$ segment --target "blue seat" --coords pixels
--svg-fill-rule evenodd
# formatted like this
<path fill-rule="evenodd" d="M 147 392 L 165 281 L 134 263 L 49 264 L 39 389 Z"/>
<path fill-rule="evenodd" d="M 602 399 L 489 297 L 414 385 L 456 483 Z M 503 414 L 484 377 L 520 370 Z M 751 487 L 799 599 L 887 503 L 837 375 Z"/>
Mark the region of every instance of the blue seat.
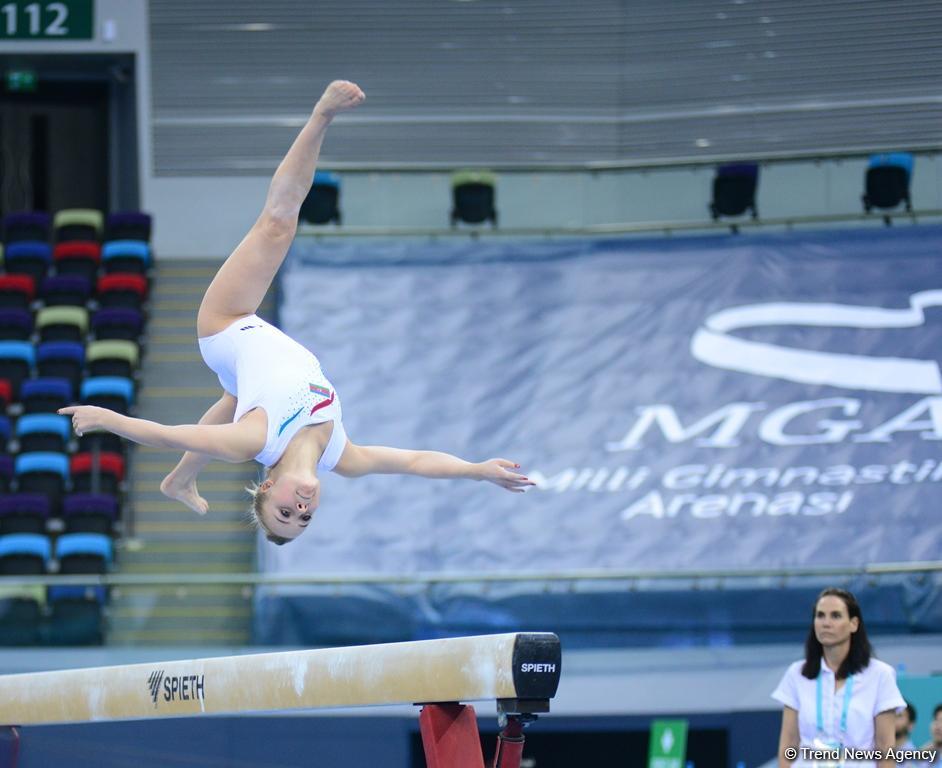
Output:
<path fill-rule="evenodd" d="M 146 242 L 135 240 L 118 240 L 105 243 L 102 249 L 102 263 L 106 273 L 119 272 L 143 273 L 150 267 L 151 261 L 150 247 Z"/>
<path fill-rule="evenodd" d="M 865 175 L 865 190 L 862 200 L 865 212 L 869 213 L 875 208 L 886 210 L 892 209 L 903 203 L 907 212 L 911 212 L 912 208 L 910 186 L 913 170 L 913 156 L 909 153 L 897 152 L 893 153 L 876 154 L 870 157 Z M 888 226 L 891 222 L 890 215 L 884 214 L 884 221 Z"/>
<path fill-rule="evenodd" d="M 9 359 L 22 360 L 32 367 L 35 362 L 35 354 L 33 346 L 30 342 L 13 340 L 15 341 L 0 341 L 0 359 Z"/>
<path fill-rule="evenodd" d="M 895 152 L 891 153 L 884 153 L 872 155 L 869 159 L 867 167 L 872 168 L 886 166 L 894 166 L 902 168 L 905 171 L 908 178 L 912 178 L 913 166 L 914 162 L 912 153 L 900 152 Z"/>
<path fill-rule="evenodd" d="M 0 536 L 0 574 L 6 575 L 23 574 L 44 574 L 48 569 L 52 549 L 49 538 L 43 535 L 28 533 L 18 533 Z"/>
<path fill-rule="evenodd" d="M 3 235 L 3 242 L 10 244 L 20 241 L 47 241 L 49 237 L 51 224 L 51 218 L 48 213 L 41 211 L 10 213 L 3 217 L 2 223 Z"/>
<path fill-rule="evenodd" d="M 97 603 L 103 606 L 107 601 L 107 587 L 100 585 L 59 585 L 57 586 L 49 586 L 47 590 L 47 598 L 50 603 L 59 602 L 65 600 L 73 600 L 84 601 L 89 600 Z"/>
<path fill-rule="evenodd" d="M 110 535 L 118 518 L 118 501 L 115 496 L 102 493 L 71 493 L 64 498 L 62 504 L 62 515 L 67 532 L 97 533 Z"/>
<path fill-rule="evenodd" d="M 69 417 L 50 413 L 24 415 L 18 421 L 16 427 L 16 435 L 21 452 L 64 452 L 70 436 L 71 430 Z"/>
<path fill-rule="evenodd" d="M 21 454 L 16 457 L 14 465 L 14 472 L 17 477 L 32 473 L 46 473 L 59 475 L 64 482 L 69 477 L 69 460 L 67 455 L 53 452 L 31 452 Z"/>
<path fill-rule="evenodd" d="M 13 476 L 14 463 L 12 457 L 6 454 L 0 453 L 0 492 L 7 493 L 9 490 Z"/>
<path fill-rule="evenodd" d="M 0 452 L 2 452 L 11 435 L 11 424 L 8 417 L 0 415 Z"/>
<path fill-rule="evenodd" d="M 54 377 L 43 377 L 45 378 L 29 379 L 22 382 L 20 399 L 26 413 L 55 413 L 58 409 L 66 406 L 73 402 L 73 390 L 69 379 Z"/>
<path fill-rule="evenodd" d="M 8 245 L 5 250 L 4 255 L 5 268 L 8 273 L 15 274 L 25 274 L 31 276 L 37 284 L 43 279 L 52 261 L 52 248 L 48 243 L 39 241 L 20 241 Z"/>
<path fill-rule="evenodd" d="M 97 405 L 124 413 L 134 400 L 134 383 L 130 379 L 108 376 L 87 378 L 81 385 L 80 399 L 83 403 Z"/>
<path fill-rule="evenodd" d="M 83 374 L 85 359 L 85 351 L 83 346 L 80 342 L 60 341 L 52 341 L 39 344 L 36 350 L 37 370 L 40 377 L 66 378 L 70 383 L 74 392 L 78 389 Z"/>
<path fill-rule="evenodd" d="M 311 188 L 302 204 L 299 214 L 300 220 L 312 224 L 325 224 L 332 221 L 339 225 L 341 223 L 342 217 L 339 207 L 340 186 L 340 178 L 335 174 L 325 171 L 317 171 L 314 176 Z"/>
<path fill-rule="evenodd" d="M 91 533 L 67 533 L 59 536 L 56 543 L 55 554 L 60 566 L 60 573 L 104 573 L 112 563 L 113 557 L 113 546 L 111 538 L 106 535 Z"/>

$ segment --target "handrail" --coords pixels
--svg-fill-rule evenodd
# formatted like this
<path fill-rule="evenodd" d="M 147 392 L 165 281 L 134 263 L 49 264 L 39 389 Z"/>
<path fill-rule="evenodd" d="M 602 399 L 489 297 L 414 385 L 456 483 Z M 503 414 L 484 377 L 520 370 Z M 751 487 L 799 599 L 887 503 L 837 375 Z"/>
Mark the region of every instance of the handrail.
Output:
<path fill-rule="evenodd" d="M 301 224 L 298 229 L 298 237 L 329 238 L 378 237 L 481 238 L 598 236 L 663 232 L 724 231 L 734 226 L 738 229 L 776 227 L 790 228 L 796 226 L 848 222 L 872 221 L 887 218 L 892 220 L 942 217 L 942 208 L 907 211 L 863 213 L 843 213 L 753 219 L 743 218 L 718 221 L 669 221 L 601 224 L 578 227 L 525 227 L 496 229 L 481 227 L 473 229 L 463 228 L 400 227 L 346 226 L 341 227 Z"/>
<path fill-rule="evenodd" d="M 854 567 L 847 566 L 745 569 L 725 569 L 701 571 L 667 570 L 605 570 L 595 569 L 518 573 L 456 572 L 403 574 L 393 575 L 353 573 L 294 575 L 255 573 L 185 574 L 83 574 L 27 576 L 0 576 L 0 588 L 27 586 L 85 586 L 136 587 L 224 585 L 237 586 L 264 586 L 415 585 L 496 583 L 646 581 L 783 578 L 871 576 L 942 573 L 942 560 L 895 563 L 877 563 Z"/>
<path fill-rule="evenodd" d="M 496 172 L 533 173 L 566 172 L 591 172 L 644 171 L 666 169 L 703 168 L 725 163 L 754 162 L 763 165 L 797 162 L 820 162 L 862 159 L 868 159 L 872 154 L 906 151 L 916 156 L 933 156 L 942 153 L 942 144 L 934 142 L 916 145 L 876 145 L 852 148 L 841 147 L 772 152 L 719 154 L 677 158 L 643 158 L 620 160 L 603 160 L 579 162 L 516 163 L 510 162 L 462 161 L 458 159 L 451 162 L 355 162 L 333 161 L 323 158 L 319 166 L 325 170 L 354 174 L 359 173 L 393 172 L 402 174 L 425 173 L 451 173 L 457 170 L 472 169 L 485 169 Z"/>

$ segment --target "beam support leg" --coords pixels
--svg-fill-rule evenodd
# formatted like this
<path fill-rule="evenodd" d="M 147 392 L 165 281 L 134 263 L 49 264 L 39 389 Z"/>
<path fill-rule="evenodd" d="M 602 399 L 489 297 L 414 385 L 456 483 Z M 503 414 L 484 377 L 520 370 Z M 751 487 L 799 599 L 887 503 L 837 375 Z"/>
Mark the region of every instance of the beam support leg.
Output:
<path fill-rule="evenodd" d="M 518 716 L 508 716 L 506 723 L 498 735 L 496 750 L 492 768 L 520 768 L 525 738 L 523 732 L 524 723 Z"/>
<path fill-rule="evenodd" d="M 18 756 L 20 735 L 18 728 L 11 726 L 0 726 L 0 768 L 16 768 Z"/>
<path fill-rule="evenodd" d="M 428 768 L 485 768 L 475 712 L 473 706 L 454 703 L 424 704 L 420 713 L 420 729 Z"/>

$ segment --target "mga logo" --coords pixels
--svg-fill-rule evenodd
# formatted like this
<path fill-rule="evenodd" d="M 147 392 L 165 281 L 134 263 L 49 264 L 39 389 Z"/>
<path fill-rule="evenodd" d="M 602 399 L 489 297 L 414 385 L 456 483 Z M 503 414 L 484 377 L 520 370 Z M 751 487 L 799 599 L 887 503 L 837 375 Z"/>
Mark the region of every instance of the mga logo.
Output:
<path fill-rule="evenodd" d="M 160 687 L 164 674 L 164 670 L 154 670 L 148 679 L 148 683 L 150 694 L 156 709 L 157 703 L 157 699 Z"/>
<path fill-rule="evenodd" d="M 913 293 L 907 310 L 837 304 L 788 302 L 745 305 L 720 311 L 708 317 L 691 341 L 691 353 L 697 360 L 713 367 L 807 384 L 824 385 L 867 391 L 935 395 L 942 394 L 942 375 L 936 360 L 895 357 L 878 357 L 797 348 L 736 337 L 733 332 L 746 329 L 797 327 L 840 328 L 873 330 L 911 328 L 925 325 L 925 309 L 942 305 L 942 289 Z"/>

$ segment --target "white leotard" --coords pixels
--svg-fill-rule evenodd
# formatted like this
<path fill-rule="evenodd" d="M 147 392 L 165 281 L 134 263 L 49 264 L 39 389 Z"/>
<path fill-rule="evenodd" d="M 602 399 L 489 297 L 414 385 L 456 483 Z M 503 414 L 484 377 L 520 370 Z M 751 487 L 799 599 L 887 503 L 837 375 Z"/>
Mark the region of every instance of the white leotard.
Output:
<path fill-rule="evenodd" d="M 268 431 L 265 446 L 255 459 L 269 468 L 279 460 L 292 437 L 304 426 L 333 421 L 333 430 L 327 446 L 318 463 L 318 469 L 333 470 L 340 458 L 347 440 L 343 426 L 340 398 L 322 371 L 320 363 L 314 354 L 278 329 L 254 314 L 238 320 L 219 333 L 198 340 L 203 360 L 216 373 L 223 388 L 237 398 L 238 403 L 233 422 L 239 421 L 244 414 L 256 408 L 262 408 L 267 415 Z"/>

